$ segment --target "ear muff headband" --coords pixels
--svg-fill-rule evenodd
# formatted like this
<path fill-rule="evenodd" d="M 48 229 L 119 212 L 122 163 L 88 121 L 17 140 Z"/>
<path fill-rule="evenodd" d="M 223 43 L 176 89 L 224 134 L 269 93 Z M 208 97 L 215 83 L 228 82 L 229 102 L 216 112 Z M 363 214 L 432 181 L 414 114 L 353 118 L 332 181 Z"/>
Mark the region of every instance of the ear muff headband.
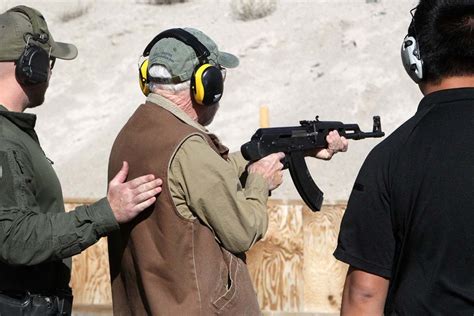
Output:
<path fill-rule="evenodd" d="M 26 43 L 24 50 L 16 62 L 15 74 L 20 84 L 25 85 L 34 85 L 47 82 L 49 75 L 50 61 L 50 57 L 48 52 L 39 46 L 31 42 L 31 40 L 45 44 L 49 39 L 48 34 L 41 31 L 39 25 L 37 14 L 31 9 L 25 6 L 18 6 L 9 10 L 9 12 L 18 12 L 27 16 L 32 26 L 33 34 L 26 33 L 24 36 Z"/>
<path fill-rule="evenodd" d="M 151 50 L 156 43 L 162 39 L 167 38 L 174 38 L 182 42 L 193 49 L 195 52 L 197 57 L 201 63 L 205 63 L 210 55 L 209 51 L 195 36 L 181 28 L 172 28 L 164 31 L 155 36 L 145 49 L 142 56 L 149 56 Z"/>
<path fill-rule="evenodd" d="M 198 59 L 199 63 L 195 68 L 191 77 L 191 92 L 196 103 L 203 105 L 210 105 L 219 101 L 223 93 L 223 78 L 219 69 L 215 66 L 209 64 L 208 59 L 210 52 L 195 36 L 183 29 L 179 28 L 174 28 L 162 32 L 153 38 L 151 42 L 146 47 L 143 52 L 143 56 L 148 61 L 141 63 L 139 71 L 140 87 L 142 91 L 147 96 L 149 92 L 148 83 L 148 75 L 147 71 L 149 63 L 147 58 L 156 43 L 162 39 L 167 38 L 174 38 L 182 42 L 193 49 Z M 166 83 L 178 83 L 182 81 L 179 77 L 173 77 L 166 80 Z"/>

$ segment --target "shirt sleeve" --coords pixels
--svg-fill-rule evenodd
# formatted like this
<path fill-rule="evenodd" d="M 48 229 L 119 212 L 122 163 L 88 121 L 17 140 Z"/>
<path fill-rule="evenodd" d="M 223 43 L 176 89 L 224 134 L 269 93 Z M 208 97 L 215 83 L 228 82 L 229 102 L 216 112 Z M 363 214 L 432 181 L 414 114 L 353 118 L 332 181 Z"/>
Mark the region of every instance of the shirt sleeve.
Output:
<path fill-rule="evenodd" d="M 391 278 L 392 265 L 395 249 L 395 238 L 393 233 L 390 206 L 388 183 L 388 169 L 389 161 L 378 149 L 371 152 L 364 163 L 354 184 L 343 219 L 341 224 L 337 247 L 334 254 L 337 259 L 357 268 L 382 277 Z"/>
<path fill-rule="evenodd" d="M 233 160 L 224 160 L 213 150 L 201 136 L 191 136 L 178 149 L 171 163 L 169 179 L 173 200 L 180 213 L 185 209 L 187 209 L 213 231 L 219 242 L 229 251 L 235 253 L 245 252 L 256 242 L 263 237 L 267 229 L 268 221 L 266 206 L 268 195 L 268 187 L 262 176 L 255 174 L 249 174 L 244 190 L 238 178 Z"/>
<path fill-rule="evenodd" d="M 67 258 L 80 252 L 96 242 L 101 237 L 118 227 L 108 202 L 105 198 L 89 206 L 81 206 L 68 213 L 64 213 L 64 205 L 51 203 L 47 209 L 40 209 L 36 196 L 42 192 L 36 192 L 34 175 L 29 157 L 21 148 L 0 151 L 0 244 L 0 261 L 12 265 L 34 265 L 39 263 Z M 56 200 L 62 204 L 62 196 Z"/>
<path fill-rule="evenodd" d="M 228 159 L 229 162 L 235 171 L 238 177 L 242 176 L 243 172 L 244 173 L 249 162 L 243 157 L 240 151 L 236 152 L 234 152 L 229 154 Z"/>

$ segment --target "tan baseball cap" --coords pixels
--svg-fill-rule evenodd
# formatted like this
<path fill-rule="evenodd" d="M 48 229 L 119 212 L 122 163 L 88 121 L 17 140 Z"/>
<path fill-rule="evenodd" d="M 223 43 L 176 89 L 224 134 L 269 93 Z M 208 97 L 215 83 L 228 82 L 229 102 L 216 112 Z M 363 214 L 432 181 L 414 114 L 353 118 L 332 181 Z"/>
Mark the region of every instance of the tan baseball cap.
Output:
<path fill-rule="evenodd" d="M 51 57 L 68 60 L 74 59 L 78 53 L 76 46 L 72 44 L 55 41 L 50 33 L 46 22 L 42 14 L 38 11 L 32 8 L 25 6 L 17 6 L 8 10 L 0 15 L 0 61 L 15 61 L 20 57 L 28 41 L 32 41 L 36 45 L 41 47 L 50 53 Z"/>

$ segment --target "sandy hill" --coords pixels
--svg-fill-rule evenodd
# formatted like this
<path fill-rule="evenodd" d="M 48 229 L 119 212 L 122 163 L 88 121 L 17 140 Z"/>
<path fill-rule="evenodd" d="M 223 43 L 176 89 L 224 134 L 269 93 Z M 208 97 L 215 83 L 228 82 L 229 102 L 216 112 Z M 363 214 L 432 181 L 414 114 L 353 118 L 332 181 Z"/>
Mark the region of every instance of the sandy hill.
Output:
<path fill-rule="evenodd" d="M 137 106 L 144 100 L 137 83 L 137 59 L 149 40 L 162 30 L 173 27 L 194 27 L 202 30 L 216 40 L 221 49 L 235 54 L 240 57 L 241 66 L 227 73 L 225 92 L 220 111 L 210 127 L 233 150 L 238 150 L 259 126 L 259 106 L 269 106 L 271 126 L 297 125 L 300 120 L 309 120 L 319 115 L 321 120 L 338 120 L 348 123 L 358 123 L 364 131 L 372 128 L 372 115 L 381 115 L 383 130 L 388 134 L 415 112 L 421 93 L 404 72 L 400 59 L 400 46 L 410 21 L 409 11 L 417 1 L 396 0 L 304 1 L 279 0 L 275 12 L 265 18 L 243 22 L 232 16 L 229 0 L 190 0 L 184 3 L 166 6 L 150 5 L 131 0 L 125 1 L 66 1 L 26 0 L 21 3 L 34 6 L 43 12 L 56 40 L 74 42 L 79 50 L 79 57 L 71 62 L 57 62 L 46 98 L 46 104 L 32 111 L 38 115 L 38 132 L 47 155 L 53 160 L 67 198 L 99 198 L 105 194 L 108 155 L 115 136 Z M 330 162 L 310 159 L 308 163 L 315 181 L 325 192 L 326 202 L 346 201 L 355 178 L 365 156 L 380 140 L 351 141 L 349 153 L 339 154 Z M 273 194 L 274 198 L 291 199 L 299 198 L 288 175 L 285 184 Z M 81 17 L 64 22 L 64 14 L 75 12 L 80 8 L 88 8 Z M 0 9 L 4 9 L 20 3 L 15 1 L 3 0 Z"/>

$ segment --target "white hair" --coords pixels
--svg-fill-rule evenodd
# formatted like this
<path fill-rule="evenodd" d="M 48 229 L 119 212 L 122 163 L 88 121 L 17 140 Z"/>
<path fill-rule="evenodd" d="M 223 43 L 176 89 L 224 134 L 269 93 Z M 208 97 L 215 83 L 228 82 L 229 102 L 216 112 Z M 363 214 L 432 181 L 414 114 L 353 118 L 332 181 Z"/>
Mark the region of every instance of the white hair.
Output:
<path fill-rule="evenodd" d="M 158 79 L 166 79 L 172 77 L 170 73 L 164 66 L 158 65 L 154 65 L 148 70 L 149 78 L 149 88 L 151 92 L 155 92 L 158 90 L 166 90 L 174 92 L 180 92 L 184 90 L 190 90 L 190 80 L 176 84 L 167 84 L 159 83 Z"/>

